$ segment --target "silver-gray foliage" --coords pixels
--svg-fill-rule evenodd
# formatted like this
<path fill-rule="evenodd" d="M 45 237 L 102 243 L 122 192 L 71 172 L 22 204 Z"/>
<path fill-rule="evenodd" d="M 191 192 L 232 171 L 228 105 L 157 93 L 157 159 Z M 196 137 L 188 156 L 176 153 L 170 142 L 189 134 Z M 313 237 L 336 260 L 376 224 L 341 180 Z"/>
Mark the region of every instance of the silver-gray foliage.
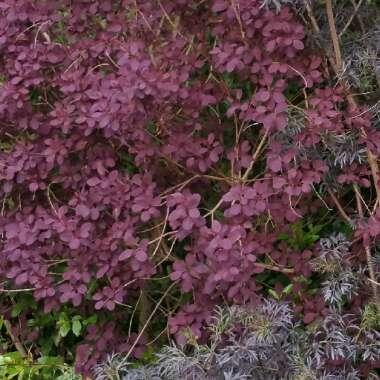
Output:
<path fill-rule="evenodd" d="M 190 339 L 191 343 L 184 347 L 180 347 L 174 344 L 163 348 L 156 356 L 156 361 L 150 365 L 133 368 L 118 355 L 114 355 L 105 363 L 97 368 L 94 380 L 228 380 L 327 380 L 360 379 L 355 369 L 355 363 L 380 357 L 380 332 L 360 324 L 361 319 L 349 314 L 343 314 L 340 309 L 332 309 L 330 315 L 314 329 L 308 329 L 299 322 L 294 322 L 294 317 L 288 304 L 272 301 L 264 300 L 261 306 L 255 308 L 238 306 L 217 308 L 215 318 L 209 327 L 210 337 L 208 345 L 198 344 L 195 339 Z M 348 250 L 343 236 L 334 236 L 331 240 L 322 242 L 326 256 L 338 258 Z M 342 358 L 345 363 L 344 370 L 328 369 L 328 361 Z M 113 373 L 115 367 L 119 369 L 118 377 L 107 377 L 107 373 Z"/>
<path fill-rule="evenodd" d="M 361 268 L 354 269 L 351 264 L 349 259 L 350 253 L 350 243 L 342 233 L 332 235 L 327 238 L 320 239 L 320 246 L 319 257 L 313 261 L 314 270 L 321 273 L 325 276 L 325 281 L 323 282 L 321 291 L 326 303 L 334 310 L 341 308 L 345 301 L 351 299 L 358 291 L 361 285 L 364 274 Z"/>

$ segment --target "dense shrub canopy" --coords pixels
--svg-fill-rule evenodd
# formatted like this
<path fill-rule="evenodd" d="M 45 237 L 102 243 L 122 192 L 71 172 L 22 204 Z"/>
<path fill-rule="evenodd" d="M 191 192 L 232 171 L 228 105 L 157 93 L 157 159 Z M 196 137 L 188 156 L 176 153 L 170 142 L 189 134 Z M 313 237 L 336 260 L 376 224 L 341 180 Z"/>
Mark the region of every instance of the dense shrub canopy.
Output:
<path fill-rule="evenodd" d="M 294 304 L 295 316 L 307 325 L 329 314 L 329 302 L 342 298 L 324 287 L 312 287 L 312 280 L 321 281 L 312 263 L 320 257 L 318 237 L 340 231 L 349 236 L 349 267 L 374 280 L 376 266 L 365 269 L 367 257 L 380 234 L 380 211 L 376 207 L 376 158 L 380 151 L 380 135 L 370 106 L 359 106 L 350 94 L 344 78 L 336 82 L 329 65 L 341 74 L 337 56 L 330 63 L 307 39 L 304 27 L 284 1 L 235 0 L 191 1 L 185 0 L 17 1 L 0 1 L 0 172 L 2 208 L 0 220 L 0 264 L 1 290 L 31 291 L 34 301 L 19 311 L 18 333 L 26 344 L 41 339 L 42 329 L 25 327 L 32 309 L 54 314 L 74 308 L 85 319 L 96 313 L 96 323 L 89 323 L 84 336 L 75 339 L 77 369 L 86 373 L 111 350 L 139 357 L 149 336 L 147 326 L 156 312 L 168 322 L 168 330 L 181 344 L 187 340 L 186 327 L 201 341 L 208 337 L 203 327 L 219 303 L 259 305 L 263 293 L 281 294 L 287 285 L 293 290 L 283 296 Z M 346 310 L 359 310 L 372 295 L 371 284 L 366 279 L 351 292 L 343 294 Z M 339 198 L 356 189 L 358 214 L 351 205 L 342 211 Z M 2 307 L 6 317 L 11 311 L 9 299 Z M 366 359 L 366 369 L 376 366 L 375 358 Z M 360 190 L 364 191 L 369 210 L 362 205 Z"/>

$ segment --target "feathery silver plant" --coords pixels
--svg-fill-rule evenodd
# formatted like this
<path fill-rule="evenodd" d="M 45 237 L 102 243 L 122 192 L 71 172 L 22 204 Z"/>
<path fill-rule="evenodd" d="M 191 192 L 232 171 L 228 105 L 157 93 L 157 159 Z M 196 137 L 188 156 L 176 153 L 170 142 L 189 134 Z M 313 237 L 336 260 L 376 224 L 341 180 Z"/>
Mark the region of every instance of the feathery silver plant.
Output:
<path fill-rule="evenodd" d="M 298 11 L 302 11 L 304 10 L 306 5 L 312 6 L 311 5 L 316 2 L 314 1 L 316 0 L 261 0 L 262 5 L 260 6 L 267 9 L 272 9 L 276 11 L 277 12 L 279 12 L 283 6 L 287 6 L 291 7 L 295 10 Z"/>
<path fill-rule="evenodd" d="M 358 283 L 357 278 L 353 272 L 349 270 L 340 272 L 333 276 L 330 276 L 327 281 L 322 282 L 322 293 L 324 297 L 326 303 L 333 307 L 341 307 L 341 306 L 345 299 L 351 299 L 353 295 L 355 295 L 358 288 Z"/>
<path fill-rule="evenodd" d="M 190 345 L 179 347 L 175 345 L 168 346 L 157 353 L 155 362 L 149 365 L 132 368 L 128 362 L 120 370 L 118 377 L 107 377 L 110 369 L 120 367 L 121 356 L 113 356 L 102 366 L 97 367 L 94 380 L 214 380 L 328 380 L 359 379 L 359 375 L 353 365 L 361 360 L 365 361 L 380 357 L 380 334 L 376 327 L 380 321 L 380 317 L 373 305 L 363 311 L 362 321 L 349 314 L 342 314 L 342 310 L 331 310 L 331 314 L 315 329 L 305 329 L 301 322 L 294 323 L 294 317 L 288 304 L 265 300 L 260 307 L 254 308 L 239 306 L 217 308 L 214 320 L 209 327 L 210 335 L 210 345 L 199 345 L 195 339 L 190 339 Z M 339 247 L 345 240 L 336 236 L 329 242 L 325 242 L 325 247 L 335 255 L 346 248 Z M 345 359 L 346 366 L 341 370 L 328 371 L 327 360 Z"/>
<path fill-rule="evenodd" d="M 326 373 L 322 375 L 319 379 L 320 380 L 360 380 L 359 374 L 358 371 L 354 370 L 353 371 L 345 372 L 344 374 L 334 373 Z"/>
<path fill-rule="evenodd" d="M 333 313 L 325 318 L 319 329 L 313 338 L 322 349 L 321 351 L 329 358 L 333 360 L 342 359 L 356 361 L 358 354 L 358 346 L 349 332 L 356 329 L 355 321 L 351 317 L 353 316 L 347 315 L 342 316 L 338 313 Z"/>
<path fill-rule="evenodd" d="M 357 138 L 348 132 L 344 134 L 331 136 L 332 143 L 326 147 L 329 150 L 331 163 L 335 166 L 342 168 L 355 162 L 362 164 L 365 160 L 366 148 L 358 146 Z"/>
<path fill-rule="evenodd" d="M 329 167 L 333 177 L 330 182 L 336 182 L 335 178 L 341 169 L 354 163 L 362 164 L 366 159 L 366 148 L 358 144 L 358 136 L 349 131 L 341 134 L 331 133 L 325 133 L 320 136 L 323 143 L 323 148 L 313 149 L 309 147 L 298 146 L 300 149 L 299 155 L 310 160 L 322 159 Z M 295 145 L 296 137 L 305 127 L 305 115 L 303 111 L 289 106 L 287 114 L 288 114 L 286 127 L 277 133 L 276 139 L 284 145 L 291 147 Z"/>
<path fill-rule="evenodd" d="M 294 3 L 297 1 L 293 0 L 262 0 L 261 3 L 262 3 L 261 7 L 264 7 L 268 9 L 276 9 L 276 11 L 278 11 L 280 10 L 282 6 Z"/>
<path fill-rule="evenodd" d="M 294 146 L 294 138 L 305 128 L 305 124 L 306 116 L 303 110 L 295 107 L 288 107 L 287 112 L 287 124 L 284 129 L 280 130 L 277 134 L 277 138 L 285 145 Z"/>
<path fill-rule="evenodd" d="M 379 360 L 380 356 L 380 333 L 378 330 L 370 329 L 372 330 L 365 331 L 364 335 L 363 344 L 362 343 L 363 349 L 363 360 L 369 360 L 374 361 Z"/>
<path fill-rule="evenodd" d="M 173 380 L 182 378 L 183 379 L 188 379 L 201 380 L 206 378 L 207 371 L 207 367 L 204 366 L 204 361 L 205 357 L 201 352 L 200 346 L 194 347 L 193 355 L 187 355 L 180 347 L 174 346 L 170 346 L 164 347 L 162 351 L 157 354 L 158 358 L 158 361 L 156 365 L 156 372 L 158 376 L 163 379 Z"/>
<path fill-rule="evenodd" d="M 332 235 L 327 238 L 320 239 L 320 253 L 319 257 L 313 260 L 312 264 L 315 270 L 325 275 L 326 279 L 322 284 L 322 293 L 326 302 L 333 310 L 341 308 L 345 300 L 351 299 L 357 292 L 361 284 L 362 274 L 360 269 L 354 271 L 349 262 L 350 247 L 350 243 L 342 233 Z"/>
<path fill-rule="evenodd" d="M 124 360 L 124 358 L 119 354 L 114 353 L 109 355 L 105 361 L 94 368 L 94 375 L 97 380 L 106 380 L 115 379 L 119 380 L 121 375 L 123 374 L 123 371 L 130 363 Z"/>
<path fill-rule="evenodd" d="M 367 30 L 358 35 L 346 33 L 342 41 L 342 48 L 343 58 L 345 62 L 346 69 L 344 73 L 345 78 L 357 88 L 363 92 L 376 90 L 378 86 L 380 78 L 380 59 L 379 55 L 380 51 L 380 13 L 378 7 L 362 6 L 359 10 L 358 14 L 368 20 L 373 20 L 366 25 Z"/>
<path fill-rule="evenodd" d="M 350 243 L 346 237 L 343 233 L 331 234 L 328 238 L 321 238 L 319 242 L 321 249 L 321 256 L 325 259 L 335 259 L 339 260 L 345 256 L 349 253 Z"/>
<path fill-rule="evenodd" d="M 141 367 L 135 369 L 131 369 L 127 371 L 127 372 L 123 377 L 119 377 L 119 379 L 128 380 L 162 380 L 162 378 L 155 375 L 154 373 L 154 369 L 145 366 L 141 366 Z"/>

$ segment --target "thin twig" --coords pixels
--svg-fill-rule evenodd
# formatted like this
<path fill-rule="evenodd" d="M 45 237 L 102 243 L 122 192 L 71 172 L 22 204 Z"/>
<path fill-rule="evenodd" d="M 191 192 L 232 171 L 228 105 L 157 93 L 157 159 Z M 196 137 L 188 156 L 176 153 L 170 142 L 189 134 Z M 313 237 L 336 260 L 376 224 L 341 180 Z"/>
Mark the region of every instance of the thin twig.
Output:
<path fill-rule="evenodd" d="M 337 67 L 339 71 L 341 70 L 343 66 L 342 63 L 342 59 L 339 42 L 339 39 L 336 28 L 335 23 L 332 4 L 332 0 L 326 0 L 326 10 L 331 37 L 332 39 L 335 56 L 335 62 Z"/>
<path fill-rule="evenodd" d="M 8 334 L 11 339 L 12 342 L 16 349 L 20 354 L 22 358 L 26 358 L 28 356 L 23 346 L 17 337 L 13 334 L 12 327 L 10 321 L 6 320 L 4 320 L 4 325 Z"/>
<path fill-rule="evenodd" d="M 132 325 L 134 317 L 134 316 L 136 312 L 142 296 L 142 290 L 140 290 L 140 293 L 134 308 L 132 314 L 130 318 L 129 324 L 128 335 L 128 340 L 131 337 Z"/>
<path fill-rule="evenodd" d="M 162 234 L 158 237 L 154 239 L 149 241 L 148 244 L 149 245 L 153 244 L 158 241 L 160 241 L 160 243 L 163 237 L 172 236 L 176 234 L 178 232 L 176 231 L 170 231 Z"/>
<path fill-rule="evenodd" d="M 164 234 L 166 228 L 169 215 L 169 208 L 167 208 L 167 211 L 164 222 L 164 226 L 163 227 L 160 235 L 159 238 L 158 242 L 152 254 L 152 256 L 153 258 L 156 254 L 161 244 Z"/>
<path fill-rule="evenodd" d="M 362 32 L 365 33 L 365 28 L 364 23 L 360 15 L 361 14 L 356 14 L 358 22 Z M 352 5 L 355 7 L 356 7 L 357 3 L 356 4 L 356 0 L 351 0 Z"/>
<path fill-rule="evenodd" d="M 356 4 L 354 10 L 349 19 L 342 30 L 339 35 L 339 38 L 341 38 L 351 24 L 357 13 L 363 1 L 364 0 L 359 0 L 359 3 Z"/>
<path fill-rule="evenodd" d="M 344 219 L 351 225 L 352 225 L 352 221 L 350 217 L 347 214 L 337 198 L 336 197 L 330 188 L 327 188 L 327 190 L 329 194 L 336 206 L 339 212 Z"/>
<path fill-rule="evenodd" d="M 371 279 L 372 278 L 368 278 L 368 282 L 369 280 L 372 284 L 376 284 L 375 285 L 380 287 L 380 283 Z"/>
<path fill-rule="evenodd" d="M 320 200 L 324 205 L 328 211 L 333 211 L 333 209 L 328 206 L 328 205 L 323 198 L 319 193 L 313 184 L 311 185 L 315 193 Z"/>
<path fill-rule="evenodd" d="M 364 248 L 365 248 L 366 258 L 370 277 L 372 286 L 373 292 L 374 297 L 377 304 L 380 305 L 380 301 L 378 295 L 378 290 L 376 284 L 376 278 L 373 264 L 372 259 L 370 248 L 367 244 Z M 360 218 L 364 217 L 363 207 L 362 206 L 360 192 L 356 184 L 355 183 L 354 188 L 356 199 L 357 207 Z"/>
<path fill-rule="evenodd" d="M 295 272 L 296 271 L 292 268 L 283 268 L 276 265 L 273 265 L 261 263 L 255 262 L 254 266 L 261 268 L 272 271 L 283 273 L 291 274 Z"/>
<path fill-rule="evenodd" d="M 380 199 L 379 176 L 379 167 L 377 162 L 377 158 L 368 148 L 367 151 L 367 156 L 371 171 L 376 192 L 377 198 L 377 202 L 380 203 Z"/>
<path fill-rule="evenodd" d="M 50 188 L 53 183 L 49 183 L 49 184 L 46 191 L 47 195 L 47 198 L 50 206 L 53 211 L 57 217 L 61 220 L 61 219 L 51 199 L 50 194 L 51 189 Z"/>
<path fill-rule="evenodd" d="M 360 117 L 369 112 L 370 112 L 375 109 L 380 105 L 380 100 L 378 101 L 374 104 L 374 105 L 358 114 L 354 116 L 352 116 L 352 120 L 353 119 Z"/>
<path fill-rule="evenodd" d="M 362 206 L 363 204 L 370 215 L 371 213 L 371 211 L 367 204 L 363 198 L 359 189 L 358 187 L 357 195 L 360 199 L 362 203 Z"/>
<path fill-rule="evenodd" d="M 304 75 L 298 70 L 292 66 L 288 64 L 286 65 L 290 68 L 300 76 L 303 80 L 305 87 L 306 88 L 308 87 L 308 83 Z"/>
<path fill-rule="evenodd" d="M 156 268 L 161 266 L 161 264 L 167 260 L 170 256 L 173 250 L 175 244 L 177 240 L 177 238 L 175 238 L 172 243 L 172 244 L 165 257 L 155 266 Z"/>
<path fill-rule="evenodd" d="M 131 346 L 124 359 L 122 360 L 127 360 L 135 348 L 145 331 L 148 325 L 159 308 L 162 302 L 166 297 L 170 291 L 176 284 L 176 282 L 173 282 L 167 289 L 160 299 L 156 304 L 152 312 L 148 318 L 147 319 L 145 324 L 140 331 L 136 339 Z"/>
<path fill-rule="evenodd" d="M 268 136 L 268 131 L 266 130 L 263 137 L 260 142 L 255 152 L 252 157 L 252 159 L 249 166 L 243 176 L 242 179 L 245 180 L 247 179 L 263 147 L 265 143 Z"/>
<path fill-rule="evenodd" d="M 231 5 L 235 14 L 235 16 L 238 22 L 241 36 L 242 38 L 243 43 L 247 45 L 246 37 L 240 14 L 239 4 L 240 3 L 236 4 L 235 0 L 231 0 Z"/>
<path fill-rule="evenodd" d="M 308 16 L 310 19 L 313 27 L 315 31 L 319 34 L 321 32 L 318 24 L 311 7 L 308 1 L 309 0 L 304 0 L 304 2 L 308 15 Z"/>
<path fill-rule="evenodd" d="M 212 220 L 215 212 L 221 205 L 224 201 L 223 196 L 218 202 L 209 212 L 204 215 L 205 218 L 211 215 L 212 218 Z"/>
<path fill-rule="evenodd" d="M 160 0 L 157 0 L 158 4 L 161 9 L 163 13 L 164 19 L 165 17 L 173 29 L 173 31 L 174 35 L 178 35 L 177 34 L 182 37 L 183 37 L 183 35 L 178 29 L 178 24 L 177 26 L 175 22 L 173 22 L 166 10 L 162 4 Z"/>
<path fill-rule="evenodd" d="M 142 289 L 142 292 L 140 293 L 141 297 L 139 310 L 138 329 L 141 331 L 145 325 L 148 319 L 151 312 L 151 304 L 150 300 L 147 295 L 146 290 L 147 289 Z"/>

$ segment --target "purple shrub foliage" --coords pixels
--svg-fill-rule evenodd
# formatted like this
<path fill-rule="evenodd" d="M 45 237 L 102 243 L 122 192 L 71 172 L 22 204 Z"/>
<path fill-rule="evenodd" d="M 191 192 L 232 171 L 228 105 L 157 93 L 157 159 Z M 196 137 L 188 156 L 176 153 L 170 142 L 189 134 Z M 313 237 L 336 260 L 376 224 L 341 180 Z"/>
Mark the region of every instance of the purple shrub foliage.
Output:
<path fill-rule="evenodd" d="M 282 272 L 301 296 L 297 310 L 308 324 L 326 312 L 322 294 L 310 295 L 299 277 L 309 277 L 313 269 L 309 262 L 317 253 L 280 242 L 278 236 L 289 231 L 289 226 L 323 205 L 314 192 L 315 187 L 327 181 L 330 173 L 337 173 L 337 186 L 349 183 L 369 187 L 369 171 L 358 158 L 335 163 L 328 151 L 328 141 L 349 132 L 355 137 L 358 148 L 380 153 L 380 134 L 371 123 L 371 113 L 346 104 L 343 88 L 327 85 L 329 77 L 321 68 L 322 59 L 306 47 L 304 28 L 287 6 L 272 10 L 256 0 L 216 0 L 205 2 L 183 0 L 151 1 L 140 0 L 100 1 L 5 1 L 0 1 L 0 128 L 3 147 L 0 151 L 0 194 L 3 204 L 0 220 L 0 276 L 3 289 L 33 288 L 33 297 L 43 305 L 46 314 L 67 304 L 104 315 L 104 321 L 89 331 L 78 348 L 77 369 L 87 374 L 106 351 L 142 353 L 143 341 L 123 331 L 117 323 L 126 317 L 120 303 L 136 304 L 139 292 L 154 276 L 167 273 L 169 255 L 173 260 L 170 276 L 182 292 L 193 296 L 169 320 L 170 331 L 183 342 L 182 327 L 189 327 L 200 339 L 215 306 L 224 301 L 237 304 L 258 304 L 262 287 L 255 276 L 270 269 Z M 380 219 L 378 210 L 366 225 L 364 220 L 355 232 L 369 244 L 380 236 Z M 184 249 L 174 250 L 163 258 L 157 252 L 162 239 L 169 245 L 183 242 Z M 308 95 L 297 106 L 287 99 L 290 86 Z M 294 130 L 292 111 L 300 109 L 301 129 Z M 237 83 L 249 83 L 249 88 L 227 85 L 232 76 Z M 151 232 L 162 228 L 159 238 Z"/>

